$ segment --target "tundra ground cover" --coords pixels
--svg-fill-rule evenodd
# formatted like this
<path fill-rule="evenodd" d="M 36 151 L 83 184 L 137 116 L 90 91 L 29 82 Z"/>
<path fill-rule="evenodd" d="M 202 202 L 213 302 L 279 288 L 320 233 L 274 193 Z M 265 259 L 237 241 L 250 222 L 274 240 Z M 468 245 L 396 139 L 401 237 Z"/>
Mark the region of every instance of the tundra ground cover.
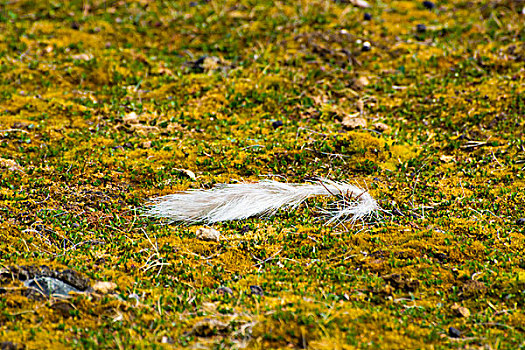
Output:
<path fill-rule="evenodd" d="M 345 1 L 184 1 L 2 1 L 0 13 L 0 345 L 32 349 L 71 347 L 100 348 L 145 348 L 216 347 L 344 349 L 470 348 L 515 349 L 525 347 L 525 261 L 523 257 L 525 238 L 525 145 L 523 132 L 525 108 L 525 37 L 523 1 L 376 1 L 365 9 Z M 213 225 L 221 234 L 219 241 L 204 241 L 196 237 L 197 226 L 172 225 L 140 216 L 137 210 L 151 197 L 238 180 L 255 181 L 266 175 L 278 175 L 296 183 L 319 176 L 366 185 L 385 210 L 382 221 L 337 227 L 324 225 L 314 207 L 327 204 L 321 198 L 272 218 L 256 218 Z M 114 282 L 65 299 L 28 294 L 22 282 L 39 274 L 93 287 L 97 281 Z"/>

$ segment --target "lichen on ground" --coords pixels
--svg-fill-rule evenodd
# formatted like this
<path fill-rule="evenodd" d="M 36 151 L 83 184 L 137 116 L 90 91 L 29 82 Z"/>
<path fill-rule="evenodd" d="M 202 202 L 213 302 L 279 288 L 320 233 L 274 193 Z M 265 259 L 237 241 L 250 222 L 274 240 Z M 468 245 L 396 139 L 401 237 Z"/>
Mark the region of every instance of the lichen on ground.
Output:
<path fill-rule="evenodd" d="M 525 137 L 525 22 L 522 1 L 370 1 L 371 8 L 359 8 L 360 1 L 303 0 L 299 1 L 101 1 L 42 2 L 25 0 L 0 3 L 0 348 L 220 348 L 403 349 L 416 348 L 525 349 Z M 385 211 L 380 222 L 341 226 L 325 225 L 314 208 L 328 204 L 324 199 L 313 199 L 296 210 L 279 212 L 276 217 L 215 224 L 219 240 L 201 240 L 196 233 L 201 226 L 168 224 L 141 215 L 139 210 L 151 197 L 238 180 L 255 181 L 266 175 L 278 175 L 294 183 L 320 177 L 366 185 Z M 69 273 L 94 286 L 99 281 L 110 281 L 63 298 L 35 296 L 23 284 L 35 270 L 68 283 Z"/>

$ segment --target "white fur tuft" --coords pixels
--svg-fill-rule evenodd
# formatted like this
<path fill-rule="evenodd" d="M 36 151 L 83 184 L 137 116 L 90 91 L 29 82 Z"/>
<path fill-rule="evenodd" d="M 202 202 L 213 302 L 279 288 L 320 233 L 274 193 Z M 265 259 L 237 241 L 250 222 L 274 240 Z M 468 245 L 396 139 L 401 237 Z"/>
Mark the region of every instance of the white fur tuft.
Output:
<path fill-rule="evenodd" d="M 373 197 L 365 190 L 350 184 L 322 179 L 318 182 L 301 184 L 285 183 L 272 180 L 263 180 L 257 183 L 220 184 L 209 190 L 190 190 L 155 198 L 145 211 L 146 215 L 158 218 L 166 218 L 176 222 L 196 223 L 200 222 L 210 224 L 223 221 L 240 220 L 255 216 L 273 215 L 280 209 L 294 209 L 307 199 L 316 196 L 335 196 L 341 199 L 330 209 L 323 209 L 322 212 L 329 216 L 328 223 L 363 219 L 377 212 L 379 207 Z"/>

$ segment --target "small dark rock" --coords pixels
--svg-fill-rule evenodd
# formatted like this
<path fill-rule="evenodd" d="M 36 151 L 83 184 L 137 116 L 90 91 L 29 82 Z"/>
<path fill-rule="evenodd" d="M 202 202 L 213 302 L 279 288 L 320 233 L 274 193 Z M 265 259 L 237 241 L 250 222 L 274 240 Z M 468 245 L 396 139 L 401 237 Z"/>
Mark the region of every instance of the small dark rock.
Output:
<path fill-rule="evenodd" d="M 516 224 L 521 225 L 525 225 L 525 218 L 520 218 L 516 220 Z"/>
<path fill-rule="evenodd" d="M 448 332 L 450 337 L 454 338 L 458 338 L 461 337 L 461 331 L 453 327 L 449 327 L 449 328 Z"/>
<path fill-rule="evenodd" d="M 196 67 L 201 66 L 202 66 L 205 60 L 208 56 L 202 56 L 197 59 L 197 60 L 193 62 Z"/>
<path fill-rule="evenodd" d="M 89 288 L 91 284 L 89 279 L 85 277 L 78 272 L 71 269 L 67 269 L 59 272 L 55 272 L 56 278 L 69 284 L 75 288 L 81 291 L 85 291 Z"/>
<path fill-rule="evenodd" d="M 90 287 L 90 282 L 89 278 L 85 277 L 76 271 L 70 269 L 62 270 L 53 270 L 47 266 L 43 265 L 29 265 L 25 266 L 13 266 L 0 270 L 0 280 L 18 280 L 24 283 L 27 288 L 23 293 L 26 297 L 37 300 L 41 300 L 55 294 L 59 296 L 67 296 L 70 291 L 87 291 Z"/>
<path fill-rule="evenodd" d="M 20 350 L 25 348 L 25 346 L 14 343 L 10 341 L 4 341 L 0 342 L 0 350 Z"/>
<path fill-rule="evenodd" d="M 251 285 L 250 288 L 251 293 L 252 295 L 256 295 L 263 296 L 264 294 L 264 293 L 263 289 L 259 286 L 255 285 Z"/>
<path fill-rule="evenodd" d="M 425 8 L 431 10 L 435 8 L 435 4 L 431 1 L 423 1 L 423 3 L 422 3 Z"/>
<path fill-rule="evenodd" d="M 67 283 L 61 281 L 51 277 L 39 277 L 25 281 L 24 284 L 27 287 L 47 297 L 53 296 L 62 297 L 67 297 L 70 292 L 78 292 L 80 291 Z"/>
<path fill-rule="evenodd" d="M 366 12 L 364 14 L 364 20 L 369 21 L 372 19 L 372 15 L 370 13 Z"/>
<path fill-rule="evenodd" d="M 447 261 L 445 260 L 448 258 L 446 254 L 444 253 L 438 252 L 440 253 L 434 253 L 434 257 L 441 262 Z"/>
<path fill-rule="evenodd" d="M 224 295 L 229 294 L 227 295 L 232 295 L 233 293 L 232 289 L 228 287 L 220 287 L 216 289 L 216 293 L 220 295 Z"/>
<path fill-rule="evenodd" d="M 279 121 L 275 121 L 272 123 L 272 127 L 275 129 L 276 129 L 284 125 L 282 121 L 278 120 Z"/>
<path fill-rule="evenodd" d="M 370 42 L 366 41 L 365 41 L 362 46 L 360 51 L 367 52 L 371 50 L 371 46 Z"/>
<path fill-rule="evenodd" d="M 71 28 L 75 30 L 79 30 L 80 28 L 80 24 L 78 22 L 74 21 L 71 24 Z"/>
<path fill-rule="evenodd" d="M 191 1 L 189 4 L 190 7 L 194 7 L 198 6 L 198 2 L 195 1 Z"/>
<path fill-rule="evenodd" d="M 215 56 L 209 56 L 205 55 L 198 58 L 197 60 L 193 61 L 187 62 L 188 67 L 192 70 L 197 73 L 201 73 L 210 68 L 205 68 L 207 67 L 216 65 L 217 66 L 221 65 L 221 59 Z"/>
<path fill-rule="evenodd" d="M 423 24 L 417 24 L 416 29 L 416 30 L 418 33 L 422 33 L 426 32 L 426 26 Z"/>

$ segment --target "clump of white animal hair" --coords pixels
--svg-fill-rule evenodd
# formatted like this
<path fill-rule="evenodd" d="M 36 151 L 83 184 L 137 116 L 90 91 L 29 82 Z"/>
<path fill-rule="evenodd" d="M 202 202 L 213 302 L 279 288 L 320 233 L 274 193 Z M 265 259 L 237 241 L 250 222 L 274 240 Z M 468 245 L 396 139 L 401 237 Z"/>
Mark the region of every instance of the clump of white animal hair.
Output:
<path fill-rule="evenodd" d="M 370 219 L 374 217 L 379 218 L 380 216 L 379 211 L 382 210 L 375 199 L 369 194 L 368 190 L 363 189 L 355 185 L 351 185 L 346 183 L 336 182 L 324 179 L 323 181 L 329 183 L 338 190 L 334 193 L 331 189 L 329 190 L 338 200 L 329 204 L 328 205 L 328 209 L 322 208 L 318 208 L 321 213 L 327 218 L 326 224 L 334 223 L 339 224 L 346 221 L 353 223 L 356 221 Z"/>
<path fill-rule="evenodd" d="M 165 218 L 175 222 L 212 224 L 218 222 L 244 219 L 255 216 L 271 216 L 281 209 L 294 209 L 309 198 L 317 196 L 334 196 L 339 197 L 339 201 L 329 209 L 325 209 L 321 211 L 329 217 L 327 223 L 362 220 L 373 215 L 378 211 L 379 207 L 375 200 L 366 190 L 351 184 L 323 179 L 314 182 L 301 184 L 280 182 L 272 180 L 264 180 L 254 183 L 221 184 L 207 190 L 199 189 L 189 190 L 152 199 L 145 211 L 145 215 L 157 218 Z"/>

